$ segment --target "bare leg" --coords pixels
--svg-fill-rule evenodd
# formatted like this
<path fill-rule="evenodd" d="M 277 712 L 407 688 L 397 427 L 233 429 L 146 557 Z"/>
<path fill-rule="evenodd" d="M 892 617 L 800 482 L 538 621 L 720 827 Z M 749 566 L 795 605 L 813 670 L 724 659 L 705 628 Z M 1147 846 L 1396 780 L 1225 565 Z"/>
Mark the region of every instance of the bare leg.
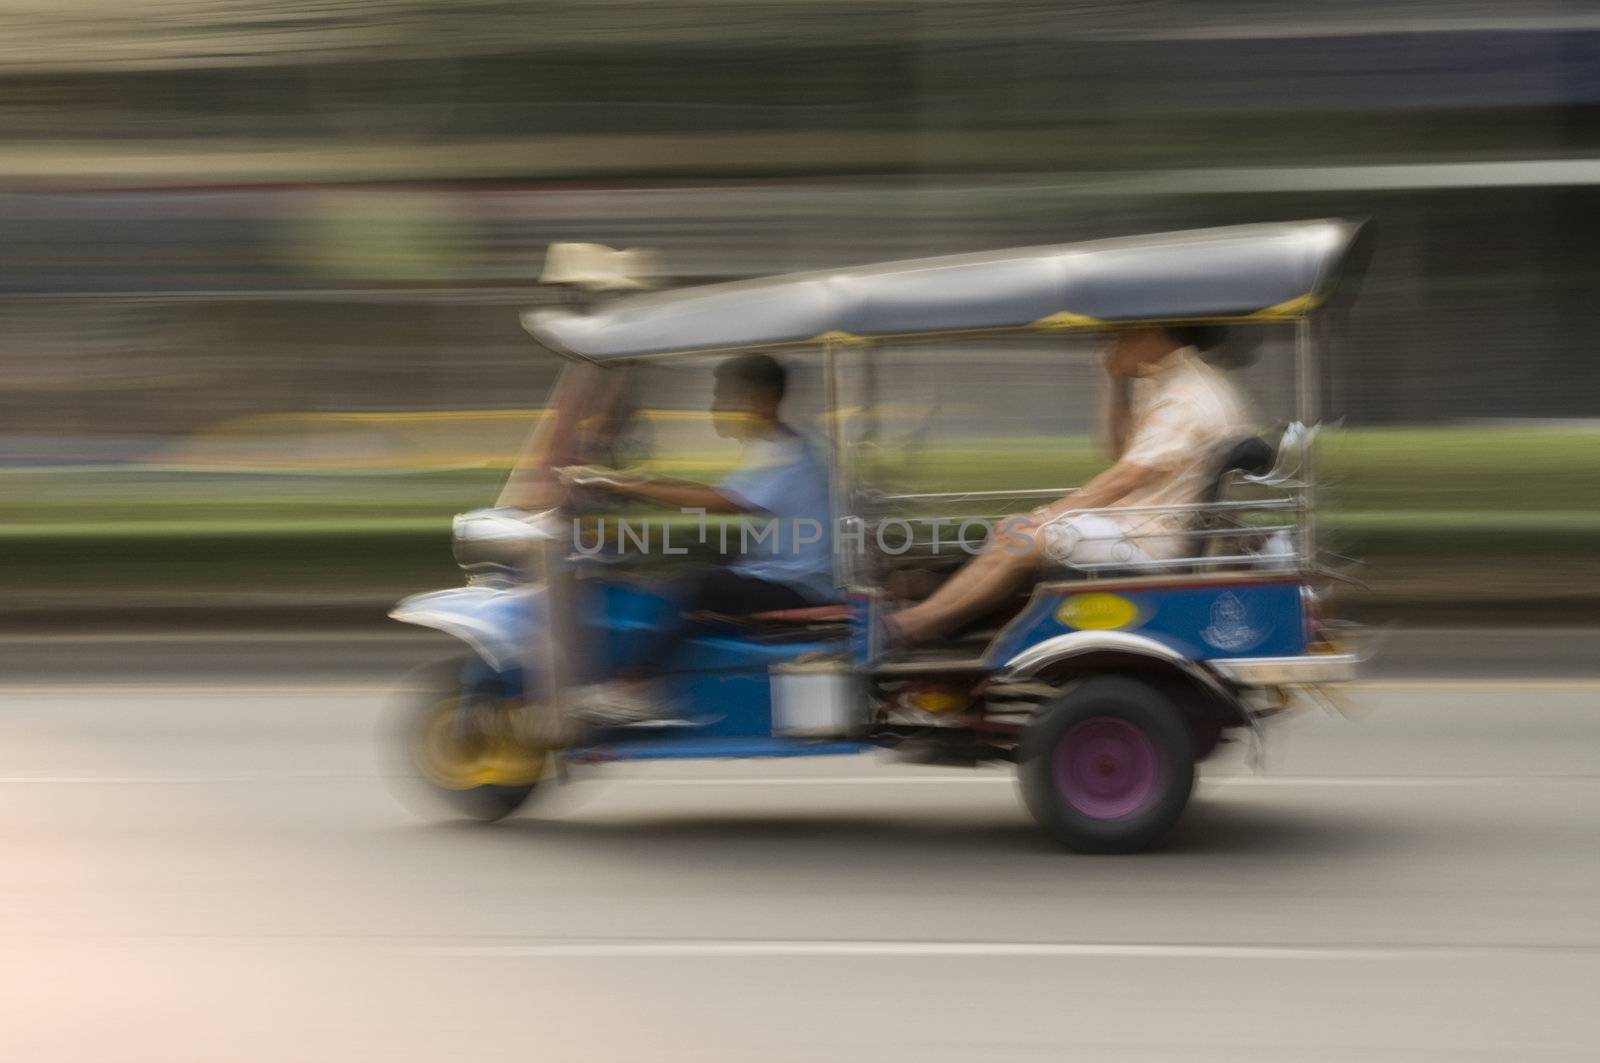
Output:
<path fill-rule="evenodd" d="M 928 640 L 946 634 L 960 624 L 997 606 L 1032 578 L 1038 567 L 1041 556 L 1033 528 L 1013 523 L 993 540 L 979 556 L 958 572 L 925 601 L 895 613 L 889 619 L 890 632 L 899 640 L 910 643 Z"/>

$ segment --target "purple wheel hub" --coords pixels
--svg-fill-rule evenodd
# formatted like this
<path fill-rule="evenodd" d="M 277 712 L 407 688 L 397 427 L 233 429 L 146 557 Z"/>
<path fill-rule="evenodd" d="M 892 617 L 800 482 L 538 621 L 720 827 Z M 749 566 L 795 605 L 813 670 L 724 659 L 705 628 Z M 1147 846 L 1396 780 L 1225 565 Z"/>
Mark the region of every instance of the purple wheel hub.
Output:
<path fill-rule="evenodd" d="M 1062 799 L 1079 813 L 1097 819 L 1118 819 L 1141 812 L 1156 802 L 1161 784 L 1160 758 L 1154 743 L 1142 729 L 1118 717 L 1099 716 L 1086 719 L 1071 727 L 1059 740 L 1053 756 L 1053 780 Z"/>

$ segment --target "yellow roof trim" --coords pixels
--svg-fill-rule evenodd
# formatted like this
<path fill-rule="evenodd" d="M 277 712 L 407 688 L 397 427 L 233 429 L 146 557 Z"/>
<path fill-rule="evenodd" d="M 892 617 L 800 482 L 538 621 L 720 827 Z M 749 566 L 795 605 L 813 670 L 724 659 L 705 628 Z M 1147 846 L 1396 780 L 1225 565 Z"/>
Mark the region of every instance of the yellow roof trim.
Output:
<path fill-rule="evenodd" d="M 1321 300 L 1314 294 L 1308 293 L 1249 314 L 1251 320 L 1294 320 L 1304 316 L 1317 308 Z"/>
<path fill-rule="evenodd" d="M 1027 327 L 1040 329 L 1104 328 L 1107 323 L 1101 319 L 1068 311 L 1059 311 L 1036 321 Z"/>
<path fill-rule="evenodd" d="M 868 343 L 867 339 L 861 336 L 843 331 L 834 330 L 822 333 L 809 342 L 824 344 L 838 344 L 852 345 Z"/>

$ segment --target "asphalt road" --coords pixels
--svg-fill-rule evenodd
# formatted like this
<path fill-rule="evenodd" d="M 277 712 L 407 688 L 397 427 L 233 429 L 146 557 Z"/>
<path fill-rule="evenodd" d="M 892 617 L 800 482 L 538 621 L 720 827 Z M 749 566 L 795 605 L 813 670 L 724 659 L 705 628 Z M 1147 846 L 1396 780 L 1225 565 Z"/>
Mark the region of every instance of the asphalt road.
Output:
<path fill-rule="evenodd" d="M 366 678 L 108 676 L 92 670 L 0 689 L 0 1059 L 25 1061 L 484 1060 L 1538 1060 L 1600 1057 L 1593 998 L 1600 971 L 1600 678 L 1382 680 L 1357 689 L 1354 719 L 1307 714 L 1277 727 L 1263 773 L 1248 774 L 1235 756 L 1209 770 L 1171 847 L 1142 857 L 1092 858 L 1058 852 L 1026 820 L 1008 774 L 844 761 L 629 766 L 582 779 L 524 817 L 492 828 L 421 822 L 386 787 L 371 747 L 384 699 Z"/>

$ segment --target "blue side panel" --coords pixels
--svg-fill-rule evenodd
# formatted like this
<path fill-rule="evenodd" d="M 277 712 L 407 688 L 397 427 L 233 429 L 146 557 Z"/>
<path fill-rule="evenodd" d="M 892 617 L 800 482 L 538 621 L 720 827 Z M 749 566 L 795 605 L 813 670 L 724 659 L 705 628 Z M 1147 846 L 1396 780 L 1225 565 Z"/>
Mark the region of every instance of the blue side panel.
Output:
<path fill-rule="evenodd" d="M 850 616 L 849 621 L 849 659 L 858 667 L 866 667 L 872 664 L 871 632 L 875 621 L 874 610 L 876 606 L 874 598 L 866 594 L 852 593 L 849 597 Z"/>
<path fill-rule="evenodd" d="M 462 694 L 510 698 L 520 698 L 524 693 L 523 672 L 520 668 L 498 670 L 480 657 L 474 655 L 464 659 L 460 681 Z"/>
<path fill-rule="evenodd" d="M 641 653 L 647 639 L 675 621 L 678 607 L 669 597 L 648 586 L 631 583 L 584 581 L 581 585 L 583 592 L 584 625 L 592 634 L 591 649 L 598 650 L 590 664 L 602 675 L 609 675 L 625 667 Z"/>
<path fill-rule="evenodd" d="M 788 663 L 805 654 L 837 651 L 837 643 L 816 641 L 764 643 L 745 640 L 730 634 L 707 634 L 687 640 L 661 683 L 672 711 L 680 717 L 702 723 L 699 733 L 706 736 L 771 736 L 772 729 L 769 669 L 773 666 Z"/>
<path fill-rule="evenodd" d="M 620 742 L 570 751 L 566 758 L 575 761 L 600 760 L 733 759 L 857 755 L 873 751 L 878 747 L 866 743 L 843 741 L 807 741 L 777 738 L 707 738 L 698 736 L 658 741 Z"/>
<path fill-rule="evenodd" d="M 1119 581 L 1100 587 L 1093 583 L 1062 587 L 1058 593 L 1040 595 L 992 647 L 987 657 L 996 667 L 1044 639 L 1081 630 L 1115 630 L 1141 635 L 1162 643 L 1191 660 L 1300 655 L 1307 647 L 1299 580 L 1290 578 L 1271 582 L 1159 584 L 1144 587 Z"/>
<path fill-rule="evenodd" d="M 737 629 L 705 628 L 690 632 L 664 667 L 659 686 L 670 714 L 702 724 L 692 733 L 705 737 L 769 737 L 772 732 L 769 669 L 808 654 L 837 652 L 844 647 L 837 641 L 777 641 L 749 638 Z M 678 603 L 651 588 L 634 584 L 590 581 L 586 584 L 585 623 L 593 636 L 591 644 L 601 650 L 591 664 L 597 678 L 618 673 L 638 657 L 647 639 L 677 621 Z"/>
<path fill-rule="evenodd" d="M 805 655 L 843 651 L 843 641 L 753 639 L 735 629 L 704 628 L 688 632 L 664 667 L 656 688 L 664 698 L 664 712 L 699 725 L 691 729 L 676 729 L 635 744 L 655 746 L 669 739 L 679 743 L 691 736 L 702 739 L 773 739 L 769 669 Z M 640 654 L 647 640 L 678 620 L 678 603 L 644 585 L 593 580 L 580 584 L 582 623 L 586 636 L 582 649 L 582 680 L 591 683 L 623 672 Z M 503 650 L 491 661 L 473 659 L 467 663 L 461 680 L 466 688 L 514 696 L 521 692 L 520 652 L 543 621 L 540 597 L 469 589 L 459 604 L 449 593 L 435 595 L 498 640 L 496 646 Z M 676 753 L 672 756 L 751 756 L 806 755 L 802 752 Z M 785 742 L 783 749 L 797 748 L 794 742 Z"/>

